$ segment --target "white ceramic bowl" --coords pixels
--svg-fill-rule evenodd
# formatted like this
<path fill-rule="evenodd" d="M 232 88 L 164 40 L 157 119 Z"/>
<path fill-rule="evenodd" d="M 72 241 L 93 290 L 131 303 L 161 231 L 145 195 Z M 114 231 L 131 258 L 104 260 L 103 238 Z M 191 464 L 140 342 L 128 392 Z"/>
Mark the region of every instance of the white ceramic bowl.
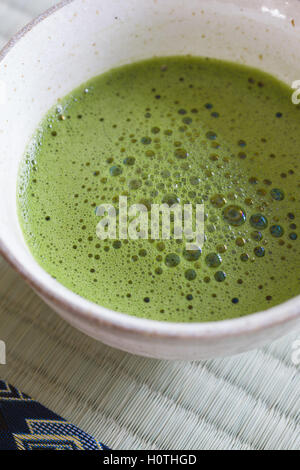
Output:
<path fill-rule="evenodd" d="M 299 1 L 235 0 L 66 0 L 34 21 L 10 41 L 0 54 L 0 83 L 6 83 L 6 102 L 0 106 L 0 252 L 43 299 L 69 322 L 77 328 L 109 345 L 137 354 L 159 358 L 192 360 L 239 353 L 262 345 L 292 330 L 300 321 L 300 296 L 277 307 L 238 319 L 210 323 L 178 324 L 140 319 L 105 309 L 76 295 L 51 278 L 34 260 L 25 243 L 19 225 L 16 208 L 16 186 L 18 167 L 26 146 L 43 116 L 56 101 L 86 80 L 113 67 L 154 56 L 189 54 L 227 59 L 261 68 L 289 84 L 300 77 L 300 5 Z"/>

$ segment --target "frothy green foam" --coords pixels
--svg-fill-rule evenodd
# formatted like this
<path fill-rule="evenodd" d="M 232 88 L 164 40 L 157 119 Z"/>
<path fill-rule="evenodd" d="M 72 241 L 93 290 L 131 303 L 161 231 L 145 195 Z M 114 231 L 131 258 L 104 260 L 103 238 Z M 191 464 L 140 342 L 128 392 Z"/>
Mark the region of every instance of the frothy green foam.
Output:
<path fill-rule="evenodd" d="M 300 248 L 298 234 L 300 211 L 299 185 L 300 108 L 291 103 L 291 90 L 276 79 L 258 70 L 210 59 L 185 57 L 174 57 L 150 60 L 115 69 L 84 84 L 60 102 L 44 119 L 31 142 L 22 165 L 18 186 L 18 199 L 20 218 L 26 240 L 34 256 L 44 269 L 64 285 L 80 295 L 105 307 L 140 317 L 169 321 L 211 321 L 242 316 L 272 307 L 300 293 Z M 119 195 L 126 195 L 130 204 L 170 203 L 178 200 L 182 203 L 204 203 L 206 240 L 201 252 L 186 252 L 183 240 L 99 240 L 96 236 L 97 216 L 94 209 L 102 203 L 113 203 L 116 207 Z"/>

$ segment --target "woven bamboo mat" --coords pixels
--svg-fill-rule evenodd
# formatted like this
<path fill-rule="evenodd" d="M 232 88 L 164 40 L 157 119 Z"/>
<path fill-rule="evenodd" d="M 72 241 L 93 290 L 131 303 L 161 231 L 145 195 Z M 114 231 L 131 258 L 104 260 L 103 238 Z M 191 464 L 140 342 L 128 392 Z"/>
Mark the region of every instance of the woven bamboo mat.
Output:
<path fill-rule="evenodd" d="M 0 260 L 0 338 L 7 344 L 7 366 L 0 366 L 0 376 L 111 447 L 119 449 L 300 449 L 300 368 L 292 360 L 292 345 L 295 339 L 300 339 L 300 330 L 262 349 L 226 359 L 191 363 L 160 361 L 141 358 L 117 351 L 88 338 L 65 323 L 35 295 L 4 261 Z M 52 0 L 0 0 L 0 47 L 18 29 L 40 12 L 56 2 Z"/>

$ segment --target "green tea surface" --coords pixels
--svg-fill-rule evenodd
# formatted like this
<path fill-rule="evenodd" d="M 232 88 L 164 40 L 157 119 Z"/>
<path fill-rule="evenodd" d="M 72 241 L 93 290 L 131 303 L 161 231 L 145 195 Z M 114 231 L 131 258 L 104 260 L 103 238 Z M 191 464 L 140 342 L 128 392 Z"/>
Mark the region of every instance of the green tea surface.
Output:
<path fill-rule="evenodd" d="M 300 246 L 298 228 L 300 224 L 300 185 L 299 168 L 300 136 L 300 109 L 291 102 L 292 89 L 263 72 L 234 64 L 204 58 L 174 57 L 149 60 L 112 70 L 84 84 L 66 97 L 44 118 L 30 144 L 21 167 L 18 188 L 19 215 L 25 238 L 32 253 L 41 266 L 61 283 L 76 293 L 107 308 L 140 317 L 166 321 L 193 322 L 212 321 L 239 317 L 269 308 L 300 294 Z M 118 206 L 119 195 L 128 196 L 128 204 L 141 203 L 147 206 L 165 201 L 205 204 L 205 242 L 202 248 L 191 253 L 185 251 L 185 240 L 99 240 L 95 234 L 99 219 L 95 209 L 104 202 Z"/>

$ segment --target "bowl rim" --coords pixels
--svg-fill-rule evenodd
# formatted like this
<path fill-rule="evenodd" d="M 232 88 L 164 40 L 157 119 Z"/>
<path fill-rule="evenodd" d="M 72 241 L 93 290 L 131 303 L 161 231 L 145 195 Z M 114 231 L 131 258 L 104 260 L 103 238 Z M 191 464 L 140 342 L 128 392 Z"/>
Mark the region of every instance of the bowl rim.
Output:
<path fill-rule="evenodd" d="M 178 338 L 189 340 L 194 339 L 219 339 L 225 337 L 246 335 L 300 319 L 300 295 L 269 309 L 237 318 L 207 322 L 195 322 L 187 323 L 160 321 L 136 317 L 127 314 L 114 311 L 91 302 L 76 294 L 56 281 L 60 286 L 60 292 L 56 291 L 55 284 L 48 286 L 38 275 L 37 268 L 52 280 L 51 276 L 35 261 L 33 255 L 29 252 L 35 264 L 35 268 L 29 268 L 18 261 L 8 243 L 3 240 L 0 233 L 0 253 L 3 257 L 21 276 L 33 289 L 52 305 L 69 314 L 69 319 L 73 318 L 82 324 L 86 322 L 92 323 L 97 327 L 105 327 L 111 330 L 130 333 L 141 333 L 145 336 L 154 336 L 167 339 Z M 76 0 L 62 0 L 41 14 L 31 21 L 11 38 L 8 42 L 0 51 L 0 64 L 18 42 L 37 25 L 64 7 L 74 2 Z"/>

